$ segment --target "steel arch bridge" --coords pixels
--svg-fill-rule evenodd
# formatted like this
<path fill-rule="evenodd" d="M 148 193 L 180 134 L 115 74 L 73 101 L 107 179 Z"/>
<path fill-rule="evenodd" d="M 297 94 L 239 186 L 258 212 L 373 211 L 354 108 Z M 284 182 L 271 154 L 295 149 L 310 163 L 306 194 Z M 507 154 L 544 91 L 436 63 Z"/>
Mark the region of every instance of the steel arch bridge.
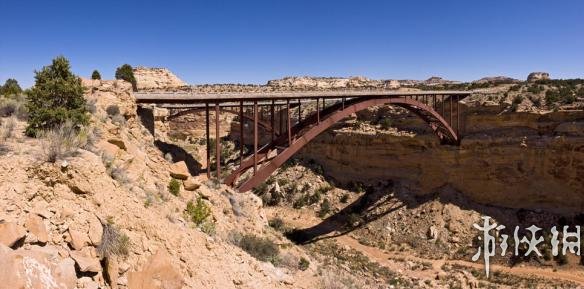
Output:
<path fill-rule="evenodd" d="M 244 193 L 265 181 L 270 175 L 314 138 L 335 124 L 352 114 L 373 106 L 390 105 L 401 107 L 416 115 L 428 125 L 443 145 L 459 145 L 461 137 L 461 123 L 463 119 L 460 101 L 472 93 L 468 91 L 421 91 L 411 92 L 389 91 L 329 91 L 323 92 L 256 93 L 199 94 L 191 93 L 136 93 L 136 103 L 141 104 L 155 104 L 161 107 L 180 110 L 177 114 L 172 114 L 171 118 L 188 113 L 204 110 L 205 115 L 207 146 L 207 176 L 211 178 L 210 161 L 210 121 L 209 112 L 212 107 L 215 112 L 215 136 L 219 138 L 219 116 L 221 112 L 235 113 L 239 116 L 240 130 L 240 166 L 221 181 Z M 247 157 L 243 156 L 244 139 L 243 118 L 253 122 L 253 152 Z M 259 125 L 271 134 L 270 142 L 260 147 L 258 139 Z M 220 153 L 220 142 L 215 142 L 216 176 L 221 176 Z M 253 173 L 247 180 L 238 181 L 239 177 L 251 169 Z M 304 115 L 302 111 L 303 104 L 306 110 L 314 108 L 312 112 Z M 297 118 L 293 118 L 291 109 L 297 109 Z M 276 113 L 279 120 L 279 130 L 275 127 Z"/>

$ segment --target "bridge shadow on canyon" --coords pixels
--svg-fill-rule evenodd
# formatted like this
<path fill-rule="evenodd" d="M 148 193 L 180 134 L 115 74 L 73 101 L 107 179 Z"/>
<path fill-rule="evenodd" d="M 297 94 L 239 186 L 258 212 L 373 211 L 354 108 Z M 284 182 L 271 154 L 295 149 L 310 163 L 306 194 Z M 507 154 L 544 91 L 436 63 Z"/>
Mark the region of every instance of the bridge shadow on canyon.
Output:
<path fill-rule="evenodd" d="M 287 238 L 297 244 L 302 245 L 308 244 L 345 235 L 365 227 L 373 222 L 398 211 L 403 208 L 414 209 L 429 202 L 437 201 L 444 205 L 450 204 L 462 210 L 474 211 L 483 216 L 488 216 L 492 218 L 491 223 L 496 222 L 507 227 L 500 232 L 513 237 L 514 226 L 519 226 L 521 231 L 519 237 L 530 236 L 525 229 L 533 224 L 549 232 L 552 226 L 577 225 L 584 225 L 584 214 L 574 215 L 565 215 L 539 210 L 515 208 L 509 208 L 483 204 L 473 201 L 466 195 L 450 185 L 446 184 L 429 192 L 414 192 L 396 180 L 386 180 L 372 184 L 368 184 L 364 193 L 357 199 L 346 207 L 324 219 L 316 225 L 304 228 L 297 228 L 285 233 Z M 529 257 L 512 257 L 509 265 L 514 265 L 525 261 L 529 261 Z M 481 232 L 472 227 L 468 229 L 476 233 L 475 239 Z M 328 182 L 334 182 L 334 177 L 327 176 Z M 351 190 L 351 186 L 338 186 L 344 189 Z M 414 215 L 408 216 L 406 211 L 405 218 L 414 218 Z M 482 226 L 482 219 L 475 222 Z"/>

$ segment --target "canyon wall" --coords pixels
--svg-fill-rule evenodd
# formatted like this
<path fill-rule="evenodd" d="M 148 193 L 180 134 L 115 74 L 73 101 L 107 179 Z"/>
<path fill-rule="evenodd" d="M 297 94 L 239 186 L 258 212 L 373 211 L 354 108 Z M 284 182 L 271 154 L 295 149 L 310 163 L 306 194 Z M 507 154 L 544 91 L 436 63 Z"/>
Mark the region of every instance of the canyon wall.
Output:
<path fill-rule="evenodd" d="M 467 109 L 463 140 L 460 147 L 441 146 L 432 134 L 422 133 L 415 137 L 401 137 L 383 133 L 350 132 L 338 130 L 329 131 L 319 136 L 303 149 L 301 156 L 315 160 L 323 166 L 325 173 L 342 184 L 352 180 L 370 183 L 390 179 L 419 194 L 429 194 L 443 186 L 452 186 L 473 200 L 485 204 L 516 208 L 542 209 L 567 213 L 580 213 L 584 208 L 584 112 L 561 112 L 542 115 L 526 113 L 514 113 L 499 115 L 496 108 Z M 395 123 L 396 126 L 407 126 L 411 128 L 422 123 L 410 120 Z"/>

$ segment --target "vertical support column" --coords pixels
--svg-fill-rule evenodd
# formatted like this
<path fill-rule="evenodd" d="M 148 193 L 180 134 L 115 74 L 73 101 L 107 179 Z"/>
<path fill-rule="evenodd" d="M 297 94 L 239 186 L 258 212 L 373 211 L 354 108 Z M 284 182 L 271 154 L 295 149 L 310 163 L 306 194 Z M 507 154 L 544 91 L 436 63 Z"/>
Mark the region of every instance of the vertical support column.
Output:
<path fill-rule="evenodd" d="M 434 95 L 432 96 L 433 100 L 433 106 L 435 111 L 437 111 L 437 110 L 436 95 Z"/>
<path fill-rule="evenodd" d="M 288 144 L 290 147 L 292 143 L 291 130 L 291 125 L 290 106 L 290 101 L 291 100 L 287 99 L 286 104 L 287 122 L 287 128 L 288 140 Z"/>
<path fill-rule="evenodd" d="M 457 136 L 459 139 L 460 141 L 460 107 L 459 100 L 460 102 L 460 97 L 461 96 L 457 95 L 456 104 L 456 117 L 457 123 L 456 130 Z"/>
<path fill-rule="evenodd" d="M 205 105 L 205 110 L 206 116 L 205 120 L 206 126 L 206 152 L 207 174 L 207 178 L 210 179 L 210 133 L 209 124 L 210 120 L 209 113 L 209 105 L 207 102 Z"/>
<path fill-rule="evenodd" d="M 273 141 L 275 137 L 275 130 L 274 119 L 274 115 L 275 107 L 274 109 L 275 101 L 276 100 L 272 100 L 270 108 L 270 120 L 271 130 L 271 141 Z"/>
<path fill-rule="evenodd" d="M 342 110 L 346 109 L 345 108 L 345 97 L 343 97 L 342 100 Z"/>
<path fill-rule="evenodd" d="M 221 176 L 221 167 L 220 163 L 221 161 L 220 157 L 221 153 L 220 130 L 220 120 L 219 116 L 220 114 L 220 109 L 218 101 L 215 106 L 215 112 L 216 140 L 216 169 L 217 179 L 220 180 Z"/>
<path fill-rule="evenodd" d="M 240 115 L 239 113 L 240 121 L 240 167 L 243 161 L 244 151 L 244 110 L 243 101 L 240 101 Z"/>
<path fill-rule="evenodd" d="M 452 128 L 453 125 L 453 95 L 450 95 L 450 121 L 449 123 Z"/>
<path fill-rule="evenodd" d="M 320 122 L 320 98 L 317 98 L 316 114 L 317 116 L 317 124 L 321 123 Z"/>
<path fill-rule="evenodd" d="M 441 99 L 442 113 L 441 115 L 444 119 L 445 115 L 445 106 L 444 95 L 441 95 Z"/>
<path fill-rule="evenodd" d="M 279 105 L 279 113 L 278 111 L 279 117 L 279 134 L 282 135 L 283 131 L 283 110 L 281 105 Z"/>
<path fill-rule="evenodd" d="M 300 123 L 302 119 L 301 108 L 301 101 L 302 100 L 298 99 L 298 123 Z"/>
<path fill-rule="evenodd" d="M 258 148 L 258 108 L 257 101 L 254 101 L 254 105 L 253 109 L 254 113 L 254 125 L 253 129 L 254 135 L 254 153 L 253 157 L 254 161 L 254 166 L 253 170 L 254 175 L 256 174 L 257 170 L 258 156 L 257 158 Z"/>

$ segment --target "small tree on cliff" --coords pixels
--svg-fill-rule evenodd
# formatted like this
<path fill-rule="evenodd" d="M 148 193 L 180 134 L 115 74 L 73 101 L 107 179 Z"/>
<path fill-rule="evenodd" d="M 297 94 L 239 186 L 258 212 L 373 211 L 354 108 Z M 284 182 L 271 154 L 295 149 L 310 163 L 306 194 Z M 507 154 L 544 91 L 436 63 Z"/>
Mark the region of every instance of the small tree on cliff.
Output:
<path fill-rule="evenodd" d="M 74 125 L 82 125 L 87 124 L 88 118 L 86 111 L 86 99 L 83 97 L 84 91 L 80 78 L 73 74 L 70 69 L 69 61 L 64 56 L 60 56 L 52 60 L 52 64 L 44 67 L 39 71 L 35 71 L 35 84 L 27 94 L 27 101 L 26 105 L 29 111 L 28 120 L 28 125 L 26 129 L 26 134 L 30 136 L 38 136 L 38 133 L 44 130 L 53 129 L 66 122 L 70 122 Z"/>
<path fill-rule="evenodd" d="M 101 76 L 99 72 L 100 71 L 94 70 L 91 76 L 92 79 L 95 80 L 101 80 Z"/>
<path fill-rule="evenodd" d="M 22 93 L 22 90 L 18 83 L 15 79 L 11 78 L 7 79 L 4 85 L 0 87 L 0 95 L 10 96 L 11 95 L 18 95 Z"/>
<path fill-rule="evenodd" d="M 134 91 L 137 91 L 137 87 L 136 80 L 134 75 L 132 66 L 128 65 L 129 64 L 124 64 L 116 69 L 115 76 L 116 79 L 121 79 L 127 81 L 131 83 Z"/>

